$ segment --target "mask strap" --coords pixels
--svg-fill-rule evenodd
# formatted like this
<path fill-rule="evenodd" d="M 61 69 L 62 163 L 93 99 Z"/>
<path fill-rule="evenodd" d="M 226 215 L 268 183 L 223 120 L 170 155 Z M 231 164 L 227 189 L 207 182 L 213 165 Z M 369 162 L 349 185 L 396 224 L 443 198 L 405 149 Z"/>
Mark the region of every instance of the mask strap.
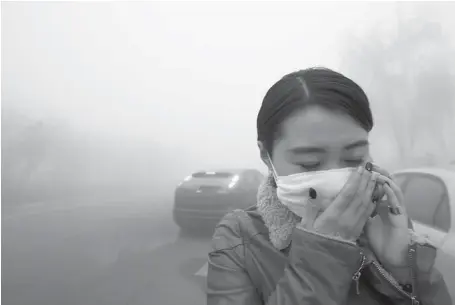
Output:
<path fill-rule="evenodd" d="M 271 168 L 273 176 L 276 182 L 278 179 L 278 175 L 272 161 L 268 151 L 267 150 L 267 155 Z"/>

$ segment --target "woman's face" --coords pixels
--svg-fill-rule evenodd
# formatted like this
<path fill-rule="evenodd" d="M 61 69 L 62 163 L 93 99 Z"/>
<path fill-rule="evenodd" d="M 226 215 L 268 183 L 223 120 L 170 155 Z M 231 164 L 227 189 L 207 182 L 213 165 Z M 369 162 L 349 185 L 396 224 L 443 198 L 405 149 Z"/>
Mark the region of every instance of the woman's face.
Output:
<path fill-rule="evenodd" d="M 347 167 L 355 167 L 360 165 L 365 161 L 370 159 L 369 153 L 368 132 L 365 130 L 349 116 L 341 113 L 335 112 L 316 106 L 311 106 L 297 112 L 286 119 L 281 125 L 281 132 L 275 142 L 272 154 L 272 161 L 276 171 L 279 176 L 283 176 L 302 172 L 324 170 Z"/>

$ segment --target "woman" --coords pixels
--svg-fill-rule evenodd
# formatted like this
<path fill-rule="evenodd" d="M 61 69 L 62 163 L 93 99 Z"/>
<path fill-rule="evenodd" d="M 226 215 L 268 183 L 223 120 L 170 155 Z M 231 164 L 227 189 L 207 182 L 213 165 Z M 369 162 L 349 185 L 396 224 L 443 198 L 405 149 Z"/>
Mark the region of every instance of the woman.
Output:
<path fill-rule="evenodd" d="M 256 206 L 244 211 L 238 210 L 226 215 L 216 228 L 209 257 L 207 305 L 352 305 L 395 304 L 448 305 L 452 304 L 446 285 L 439 272 L 433 266 L 437 250 L 426 240 L 413 233 L 404 208 L 400 206 L 403 196 L 398 186 L 390 179 L 385 171 L 370 163 L 368 136 L 374 124 L 367 96 L 356 83 L 339 73 L 323 68 L 315 68 L 288 74 L 272 86 L 265 96 L 257 118 L 258 144 L 262 159 L 269 169 L 269 176 L 259 189 Z"/>

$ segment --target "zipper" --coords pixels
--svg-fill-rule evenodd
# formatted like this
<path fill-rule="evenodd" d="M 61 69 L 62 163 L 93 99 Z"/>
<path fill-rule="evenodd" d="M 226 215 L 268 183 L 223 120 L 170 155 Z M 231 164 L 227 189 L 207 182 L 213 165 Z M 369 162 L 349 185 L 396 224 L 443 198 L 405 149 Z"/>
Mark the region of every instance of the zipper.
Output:
<path fill-rule="evenodd" d="M 416 298 L 415 293 L 417 289 L 416 285 L 417 285 L 416 273 L 414 271 L 416 270 L 414 253 L 416 252 L 415 248 L 411 245 L 408 253 L 409 259 L 409 265 L 412 288 L 411 292 L 412 298 L 411 297 L 412 303 L 412 305 L 419 305 L 420 303 Z"/>
<path fill-rule="evenodd" d="M 411 305 L 420 305 L 420 301 L 416 297 L 414 294 L 416 281 L 414 269 L 414 255 L 415 249 L 411 247 L 408 252 L 410 273 L 411 273 L 412 287 L 412 293 L 406 292 L 394 278 L 388 273 L 385 270 L 376 260 L 371 262 L 376 268 L 382 276 L 385 279 L 398 291 L 405 296 L 411 300 Z M 352 279 L 356 284 L 356 291 L 357 295 L 360 295 L 359 280 L 362 274 L 362 271 L 365 266 L 366 260 L 366 256 L 361 252 L 362 257 L 361 264 L 357 271 L 353 275 Z"/>
<path fill-rule="evenodd" d="M 402 294 L 408 298 L 411 299 L 412 303 L 410 304 L 415 305 L 419 305 L 419 301 L 411 294 L 408 293 L 402 289 L 402 288 L 394 278 L 393 278 L 387 273 L 386 272 L 383 267 L 379 265 L 376 261 L 371 262 L 376 268 L 382 276 L 385 279 L 397 290 Z"/>
<path fill-rule="evenodd" d="M 356 291 L 357 295 L 360 295 L 359 283 L 359 279 L 360 279 L 362 273 L 361 273 L 364 267 L 366 260 L 366 256 L 362 253 L 361 252 L 362 257 L 361 264 L 357 271 L 354 274 L 352 278 L 353 282 L 354 280 L 356 284 Z"/>
<path fill-rule="evenodd" d="M 414 305 L 420 305 L 420 302 L 415 298 L 417 297 L 413 296 L 411 298 L 411 304 Z"/>
<path fill-rule="evenodd" d="M 385 271 L 385 270 L 378 262 L 374 261 L 372 263 L 383 277 L 395 288 L 402 294 L 410 299 L 412 305 L 420 305 L 420 303 L 417 299 L 414 293 L 410 293 L 404 291 L 397 281 L 389 274 Z M 415 249 L 411 248 L 410 247 L 408 254 L 410 265 L 411 275 L 412 282 L 413 286 L 412 288 L 414 292 L 415 288 L 415 275 L 413 271 L 413 265 L 411 265 L 413 263 L 414 259 L 414 255 Z"/>

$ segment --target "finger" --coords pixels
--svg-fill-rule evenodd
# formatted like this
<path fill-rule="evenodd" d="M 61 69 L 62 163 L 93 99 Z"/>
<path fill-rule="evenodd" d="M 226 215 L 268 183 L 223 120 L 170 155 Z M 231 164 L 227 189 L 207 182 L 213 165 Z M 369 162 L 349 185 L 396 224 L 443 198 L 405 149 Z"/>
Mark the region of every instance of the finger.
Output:
<path fill-rule="evenodd" d="M 374 203 L 373 201 L 373 203 L 369 205 L 367 209 L 365 214 L 366 214 L 366 220 L 367 222 L 369 218 L 372 217 L 372 216 L 377 208 L 377 203 Z"/>
<path fill-rule="evenodd" d="M 358 234 L 361 233 L 364 229 L 366 225 L 370 219 L 370 216 L 374 211 L 377 207 L 376 204 L 372 203 L 368 205 L 366 210 L 365 211 L 365 217 L 363 217 L 361 221 L 360 220 L 355 228 L 355 232 Z"/>
<path fill-rule="evenodd" d="M 361 175 L 359 184 L 356 195 L 350 203 L 348 203 L 348 208 L 353 208 L 351 209 L 357 210 L 362 204 L 364 197 L 364 195 L 369 186 L 371 182 L 372 174 L 371 172 L 365 169 L 364 169 L 362 174 Z"/>
<path fill-rule="evenodd" d="M 381 201 L 377 206 L 376 210 L 379 217 L 381 221 L 384 226 L 391 227 L 407 229 L 408 227 L 408 219 L 406 215 L 406 214 L 395 215 L 391 213 L 390 214 L 390 209 L 389 207 L 390 205 L 388 201 Z"/>
<path fill-rule="evenodd" d="M 379 175 L 378 173 L 372 173 L 365 192 L 360 198 L 362 203 L 363 204 L 359 205 L 353 213 L 354 217 L 354 222 L 363 228 L 366 222 L 370 217 L 375 208 L 375 204 L 372 200 L 372 196 L 376 185 L 376 180 Z"/>
<path fill-rule="evenodd" d="M 390 225 L 391 225 L 391 221 L 389 217 L 389 205 L 388 201 L 381 201 L 377 203 L 376 207 L 376 211 L 378 215 L 381 219 L 383 223 L 383 224 Z"/>
<path fill-rule="evenodd" d="M 399 208 L 400 206 L 400 204 L 398 198 L 393 190 L 388 184 L 384 184 L 384 189 L 385 193 L 387 196 L 387 201 L 390 207 L 395 208 Z"/>
<path fill-rule="evenodd" d="M 372 196 L 376 183 L 376 179 L 379 174 L 366 171 L 369 175 L 365 174 L 362 178 L 362 184 L 359 188 L 357 196 L 355 200 L 349 205 L 349 209 L 353 209 L 353 214 L 357 216 L 361 215 L 367 208 L 367 204 L 372 203 Z"/>
<path fill-rule="evenodd" d="M 377 186 L 377 180 L 380 175 L 379 173 L 373 172 L 371 176 L 371 178 L 368 184 L 365 194 L 364 201 L 373 202 L 373 196 Z"/>
<path fill-rule="evenodd" d="M 370 217 L 376 208 L 376 203 L 372 200 L 373 195 L 376 185 L 376 180 L 379 175 L 380 174 L 375 172 L 371 174 L 371 178 L 367 186 L 365 193 L 362 198 L 363 203 L 357 210 L 357 223 L 354 230 L 355 234 L 359 234 L 362 232 Z"/>
<path fill-rule="evenodd" d="M 386 170 L 382 168 L 375 164 L 372 164 L 372 171 L 376 172 L 384 176 L 389 177 L 390 177 L 390 173 Z"/>
<path fill-rule="evenodd" d="M 395 193 L 391 187 L 386 184 L 383 186 L 387 196 L 387 214 L 383 211 L 379 214 L 385 223 L 387 221 L 396 227 L 408 227 L 407 221 L 407 217 L 405 211 L 401 206 Z"/>
<path fill-rule="evenodd" d="M 312 229 L 314 227 L 314 223 L 317 218 L 319 217 L 322 212 L 321 208 L 320 207 L 316 207 L 312 205 L 310 205 L 306 212 L 302 214 L 302 218 L 301 223 L 304 227 L 308 229 Z"/>
<path fill-rule="evenodd" d="M 354 200 L 356 194 L 359 187 L 359 183 L 363 173 L 365 170 L 362 166 L 357 168 L 357 170 L 352 173 L 344 186 L 333 202 L 326 210 L 326 212 L 330 212 L 333 210 L 344 211 L 351 201 Z"/>
<path fill-rule="evenodd" d="M 399 204 L 401 205 L 404 200 L 404 196 L 402 191 L 401 189 L 394 180 L 388 177 L 386 177 L 382 175 L 381 174 L 378 178 L 378 182 L 382 184 L 386 184 L 390 187 L 391 187 L 398 199 Z"/>
<path fill-rule="evenodd" d="M 359 192 L 353 203 L 348 206 L 346 210 L 342 213 L 342 217 L 346 217 L 353 224 L 353 228 L 354 232 L 360 232 L 363 228 L 371 213 L 373 209 L 372 208 L 374 205 L 371 198 L 376 182 L 376 177 L 380 174 L 376 173 L 372 173 L 368 172 L 369 176 L 365 175 L 361 178 L 369 177 L 366 186 L 363 190 L 362 194 L 359 187 Z M 371 210 L 370 214 L 366 215 L 368 210 Z"/>
<path fill-rule="evenodd" d="M 377 181 L 376 184 L 375 189 L 374 189 L 372 197 L 373 201 L 377 202 L 381 200 L 384 197 L 385 193 L 384 189 L 383 188 L 382 184 Z"/>
<path fill-rule="evenodd" d="M 382 188 L 383 181 L 378 181 L 378 183 L 377 183 L 374 191 L 373 192 L 373 199 L 374 201 L 378 201 L 384 197 L 384 191 Z M 368 162 L 365 164 L 365 168 L 370 171 L 375 173 L 382 174 L 380 173 L 387 174 L 388 174 L 387 171 L 383 170 L 376 165 L 370 162 Z"/>
<path fill-rule="evenodd" d="M 371 218 L 366 222 L 366 223 L 363 229 L 363 230 L 367 236 L 371 236 L 370 233 L 371 230 L 378 230 L 378 228 L 382 228 L 384 225 L 381 218 L 378 216 L 379 217 Z M 376 209 L 379 207 L 377 204 Z"/>
<path fill-rule="evenodd" d="M 398 199 L 399 205 L 403 207 L 404 197 L 403 191 L 402 191 L 400 186 L 392 179 L 391 178 L 388 184 L 390 188 L 391 187 L 393 191 L 394 192 Z"/>

